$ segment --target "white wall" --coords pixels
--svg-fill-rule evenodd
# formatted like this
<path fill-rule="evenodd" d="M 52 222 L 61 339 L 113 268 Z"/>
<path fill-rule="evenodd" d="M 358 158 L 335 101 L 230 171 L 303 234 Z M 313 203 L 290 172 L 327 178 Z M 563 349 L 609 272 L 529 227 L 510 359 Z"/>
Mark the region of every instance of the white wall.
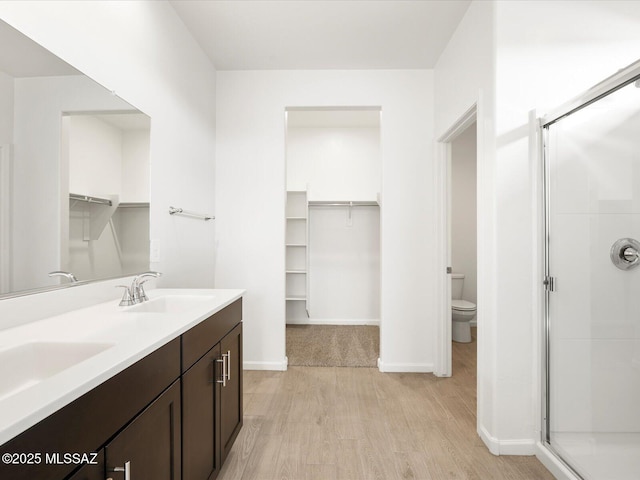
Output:
<path fill-rule="evenodd" d="M 90 115 L 70 115 L 68 128 L 69 141 L 69 192 L 84 195 L 102 197 L 115 194 L 119 196 L 122 190 L 123 168 L 122 150 L 123 146 L 122 131 L 110 124 Z"/>
<path fill-rule="evenodd" d="M 349 207 L 326 207 L 316 206 L 309 209 L 309 288 L 308 309 L 310 322 L 377 324 L 380 318 L 380 208 L 373 206 L 354 207 L 349 213 Z"/>
<path fill-rule="evenodd" d="M 149 179 L 150 171 L 150 155 L 149 150 L 150 130 L 127 130 L 123 132 L 122 156 L 123 160 L 123 166 L 121 202 L 149 202 L 149 194 L 150 184 Z"/>
<path fill-rule="evenodd" d="M 160 259 L 152 264 L 152 268 L 163 272 L 162 282 L 164 286 L 199 287 L 213 286 L 215 259 L 214 237 L 215 223 L 169 216 L 167 210 L 170 205 L 214 214 L 215 96 L 215 69 L 167 2 L 130 1 L 126 2 L 22 1 L 0 1 L 0 18 L 30 37 L 152 117 L 150 148 L 151 164 L 151 237 L 160 241 Z"/>
<path fill-rule="evenodd" d="M 380 128 L 288 128 L 286 138 L 287 190 L 308 190 L 308 200 L 368 200 L 375 201 L 381 188 Z"/>
<path fill-rule="evenodd" d="M 465 300 L 477 303 L 477 211 L 476 203 L 477 190 L 476 186 L 477 180 L 476 155 L 477 151 L 476 132 L 477 126 L 473 123 L 459 136 L 455 138 L 451 145 L 451 251 L 453 272 L 465 274 L 462 296 Z"/>
<path fill-rule="evenodd" d="M 434 335 L 433 252 L 423 247 L 435 242 L 429 222 L 433 215 L 432 178 L 433 100 L 432 71 L 253 71 L 217 72 L 217 128 L 218 138 L 216 172 L 217 177 L 218 267 L 216 271 L 217 287 L 239 286 L 247 289 L 245 300 L 245 363 L 250 368 L 284 368 L 285 354 L 284 248 L 285 216 L 285 107 L 381 106 L 382 110 L 381 134 L 382 154 L 381 261 L 382 295 L 381 357 L 383 369 L 432 371 L 434 350 L 429 340 Z"/>
<path fill-rule="evenodd" d="M 496 278 L 495 265 L 497 257 L 495 231 L 495 135 L 494 131 L 495 115 L 495 1 L 473 1 L 437 63 L 435 70 L 435 120 L 437 137 L 444 135 L 473 105 L 477 105 L 477 160 L 478 192 L 477 203 L 478 213 L 477 234 L 478 250 L 477 323 L 483 327 L 478 329 L 478 383 L 477 387 L 478 431 L 493 453 L 505 452 L 512 448 L 514 440 L 521 441 L 531 454 L 530 444 L 532 435 L 529 429 L 523 437 L 497 431 L 496 420 L 499 414 L 495 406 L 497 392 L 496 349 Z M 501 413 L 517 424 L 532 411 L 526 406 L 518 411 L 519 405 L 515 404 L 513 410 L 506 409 Z M 440 296 L 446 295 L 444 274 L 437 285 Z M 502 438 L 508 439 L 510 443 L 500 444 Z"/>
<path fill-rule="evenodd" d="M 478 127 L 478 247 L 479 251 L 478 296 L 479 349 L 478 354 L 478 428 L 483 438 L 494 453 L 533 453 L 540 423 L 539 402 L 539 372 L 537 283 L 534 276 L 539 268 L 538 220 L 535 204 L 537 163 L 529 158 L 528 115 L 532 108 L 544 109 L 561 103 L 635 60 L 640 40 L 636 35 L 640 4 L 633 2 L 498 1 L 494 2 L 473 2 L 436 66 L 436 133 L 441 134 L 475 101 L 479 98 Z M 527 264 L 512 262 L 524 250 L 532 261 Z"/>
<path fill-rule="evenodd" d="M 496 3 L 496 49 L 497 59 L 496 104 L 497 149 L 496 164 L 497 222 L 496 226 L 497 246 L 501 254 L 497 262 L 497 332 L 496 392 L 500 392 L 496 404 L 498 415 L 495 427 L 498 438 L 521 438 L 527 435 L 536 438 L 540 422 L 536 407 L 537 397 L 539 350 L 529 339 L 538 336 L 540 318 L 528 312 L 536 312 L 535 298 L 531 293 L 540 287 L 539 279 L 534 284 L 534 275 L 537 265 L 518 265 L 510 259 L 522 251 L 537 255 L 535 241 L 539 226 L 532 206 L 535 190 L 534 179 L 538 170 L 537 159 L 529 159 L 528 112 L 535 107 L 541 113 L 548 108 L 555 107 L 636 60 L 640 51 L 640 38 L 637 34 L 637 26 L 640 19 L 640 3 L 620 1 L 575 2 L 571 1 L 502 1 Z M 530 422 L 513 421 L 528 417 Z"/>

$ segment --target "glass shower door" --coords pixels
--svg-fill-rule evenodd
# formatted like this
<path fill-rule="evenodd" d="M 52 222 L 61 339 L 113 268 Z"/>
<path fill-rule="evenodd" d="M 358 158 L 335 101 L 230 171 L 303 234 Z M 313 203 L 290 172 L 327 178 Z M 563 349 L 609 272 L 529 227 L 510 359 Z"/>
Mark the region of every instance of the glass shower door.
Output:
<path fill-rule="evenodd" d="M 552 281 L 547 297 L 546 342 L 547 363 L 545 439 L 553 450 L 584 479 L 616 480 L 640 479 L 640 261 L 637 254 L 640 238 L 640 89 L 632 82 L 581 108 L 544 126 L 547 212 L 547 274 Z"/>

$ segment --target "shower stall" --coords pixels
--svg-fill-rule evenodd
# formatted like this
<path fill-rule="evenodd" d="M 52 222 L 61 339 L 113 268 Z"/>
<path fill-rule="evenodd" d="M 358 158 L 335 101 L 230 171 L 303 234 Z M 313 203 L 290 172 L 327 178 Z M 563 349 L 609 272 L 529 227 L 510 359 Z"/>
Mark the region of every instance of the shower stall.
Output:
<path fill-rule="evenodd" d="M 640 61 L 590 89 L 582 96 L 543 118 L 540 123 L 543 142 L 545 202 L 545 290 L 542 440 L 551 451 L 581 478 L 592 480 L 640 480 L 640 242 Z"/>

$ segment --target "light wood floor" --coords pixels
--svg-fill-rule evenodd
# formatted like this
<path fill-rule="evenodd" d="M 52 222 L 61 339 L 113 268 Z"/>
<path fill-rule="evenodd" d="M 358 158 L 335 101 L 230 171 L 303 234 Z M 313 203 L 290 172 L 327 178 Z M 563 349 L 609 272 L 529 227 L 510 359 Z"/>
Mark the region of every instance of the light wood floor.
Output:
<path fill-rule="evenodd" d="M 247 480 L 373 480 L 414 479 L 421 480 L 476 479 L 480 480 L 519 479 L 554 479 L 535 457 L 492 456 L 476 433 L 476 357 L 475 342 L 466 345 L 453 343 L 453 377 L 446 379 L 427 374 L 407 374 L 381 373 L 375 368 L 319 367 L 290 367 L 287 372 L 244 371 L 245 418 L 243 428 L 218 478 L 222 480 L 242 479 Z"/>

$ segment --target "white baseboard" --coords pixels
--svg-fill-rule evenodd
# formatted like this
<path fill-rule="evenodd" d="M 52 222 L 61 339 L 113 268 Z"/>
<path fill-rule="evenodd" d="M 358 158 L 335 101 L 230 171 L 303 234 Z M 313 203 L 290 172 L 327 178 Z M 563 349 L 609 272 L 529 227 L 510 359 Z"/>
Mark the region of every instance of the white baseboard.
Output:
<path fill-rule="evenodd" d="M 279 362 L 261 362 L 243 361 L 243 370 L 262 370 L 283 371 L 287 371 L 288 361 L 287 356 L 283 361 Z"/>
<path fill-rule="evenodd" d="M 308 319 L 289 319 L 286 321 L 287 325 L 371 325 L 380 326 L 380 319 Z"/>
<path fill-rule="evenodd" d="M 557 480 L 581 480 L 568 468 L 540 442 L 536 442 L 536 449 L 535 456 L 552 474 Z"/>
<path fill-rule="evenodd" d="M 493 436 L 482 426 L 478 429 L 478 433 L 490 452 L 494 455 L 516 455 L 531 456 L 536 454 L 536 441 L 532 439 L 524 439 L 500 440 Z"/>
<path fill-rule="evenodd" d="M 433 364 L 401 363 L 391 363 L 383 362 L 379 357 L 377 364 L 380 372 L 392 373 L 431 373 L 435 370 Z"/>

